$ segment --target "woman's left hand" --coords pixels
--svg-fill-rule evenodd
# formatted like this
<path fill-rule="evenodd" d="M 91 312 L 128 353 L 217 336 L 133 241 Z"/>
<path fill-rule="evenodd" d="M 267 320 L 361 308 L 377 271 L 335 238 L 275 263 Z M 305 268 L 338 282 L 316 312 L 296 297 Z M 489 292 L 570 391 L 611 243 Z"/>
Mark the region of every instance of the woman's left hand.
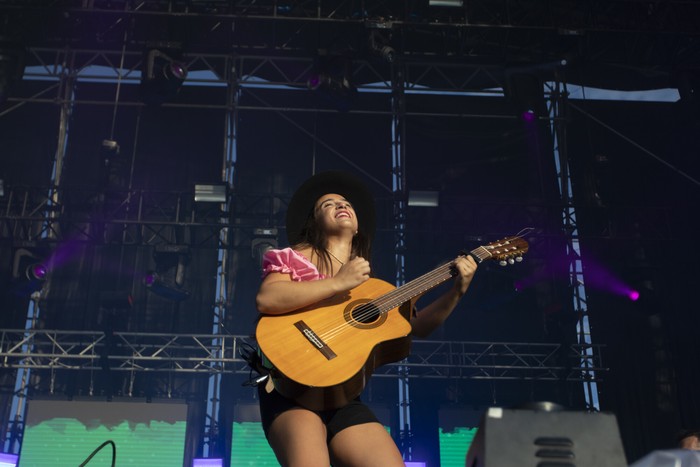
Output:
<path fill-rule="evenodd" d="M 468 255 L 458 257 L 454 262 L 454 268 L 457 273 L 454 284 L 454 288 L 461 297 L 466 292 L 473 278 L 477 268 L 477 264 L 473 257 Z"/>

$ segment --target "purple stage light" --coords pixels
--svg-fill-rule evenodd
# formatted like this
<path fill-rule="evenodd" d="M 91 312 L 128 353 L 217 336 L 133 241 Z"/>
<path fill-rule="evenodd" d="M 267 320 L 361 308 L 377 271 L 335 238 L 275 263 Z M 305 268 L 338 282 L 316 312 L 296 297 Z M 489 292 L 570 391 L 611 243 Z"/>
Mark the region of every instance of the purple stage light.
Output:
<path fill-rule="evenodd" d="M 14 467 L 17 465 L 18 459 L 18 455 L 16 454 L 4 453 L 0 453 L 0 467 Z"/>
<path fill-rule="evenodd" d="M 521 113 L 521 119 L 526 122 L 533 122 L 536 120 L 536 116 L 534 111 L 530 109 L 528 109 Z"/>
<path fill-rule="evenodd" d="M 35 279 L 39 280 L 43 280 L 45 279 L 47 274 L 48 274 L 48 270 L 46 266 L 42 264 L 36 264 L 31 266 L 31 274 Z"/>
<path fill-rule="evenodd" d="M 188 71 L 186 67 L 183 63 L 177 62 L 171 62 L 169 67 L 170 73 L 175 79 L 183 81 L 186 79 Z"/>
<path fill-rule="evenodd" d="M 207 458 L 194 458 L 193 461 L 193 467 L 223 467 L 223 459 Z"/>
<path fill-rule="evenodd" d="M 154 273 L 147 273 L 144 277 L 143 281 L 146 286 L 148 287 L 152 286 L 155 282 L 158 276 Z"/>
<path fill-rule="evenodd" d="M 633 301 L 637 301 L 639 299 L 640 295 L 640 294 L 638 291 L 634 290 L 630 290 L 627 295 L 629 299 Z"/>
<path fill-rule="evenodd" d="M 307 85 L 310 90 L 314 90 L 318 89 L 321 85 L 322 81 L 321 76 L 317 74 L 315 74 L 310 76 L 307 82 Z"/>

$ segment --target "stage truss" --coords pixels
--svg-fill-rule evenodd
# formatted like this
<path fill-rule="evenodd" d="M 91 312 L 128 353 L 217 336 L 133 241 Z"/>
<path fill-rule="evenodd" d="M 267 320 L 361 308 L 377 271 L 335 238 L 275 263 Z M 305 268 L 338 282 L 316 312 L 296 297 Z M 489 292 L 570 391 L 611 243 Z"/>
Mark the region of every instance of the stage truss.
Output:
<path fill-rule="evenodd" d="M 256 346 L 250 337 L 232 335 L 143 333 L 46 330 L 0 330 L 0 356 L 2 368 L 59 371 L 100 371 L 210 374 L 214 373 L 248 375 L 250 368 L 240 352 Z M 388 364 L 375 370 L 374 377 L 405 377 L 397 372 L 400 367 L 407 367 L 409 378 L 559 381 L 590 381 L 590 372 L 582 372 L 582 359 L 587 359 L 585 368 L 595 372 L 595 379 L 601 379 L 601 372 L 607 371 L 602 362 L 602 344 L 591 345 L 595 350 L 591 356 L 587 355 L 583 346 L 578 344 L 450 341 L 414 340 L 410 356 L 401 362 Z"/>

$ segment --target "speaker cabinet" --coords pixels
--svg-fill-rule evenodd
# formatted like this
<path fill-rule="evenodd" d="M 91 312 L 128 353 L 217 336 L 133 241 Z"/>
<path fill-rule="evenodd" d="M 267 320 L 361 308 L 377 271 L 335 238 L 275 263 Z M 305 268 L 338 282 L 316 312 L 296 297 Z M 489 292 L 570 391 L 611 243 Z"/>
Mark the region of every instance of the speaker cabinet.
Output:
<path fill-rule="evenodd" d="M 568 411 L 561 410 L 551 411 L 494 408 L 487 409 L 467 454 L 465 467 L 626 467 L 627 465 L 615 416 L 611 414 Z"/>

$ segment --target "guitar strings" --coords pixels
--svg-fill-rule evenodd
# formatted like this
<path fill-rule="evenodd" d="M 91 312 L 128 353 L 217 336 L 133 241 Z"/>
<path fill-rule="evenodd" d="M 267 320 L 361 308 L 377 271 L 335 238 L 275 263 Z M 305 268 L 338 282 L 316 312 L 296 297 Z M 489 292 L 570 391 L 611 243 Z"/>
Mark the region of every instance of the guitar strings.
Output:
<path fill-rule="evenodd" d="M 357 321 L 362 321 L 372 316 L 378 308 L 380 313 L 385 313 L 403 304 L 407 300 L 403 299 L 396 300 L 398 297 L 415 295 L 416 291 L 421 292 L 439 284 L 454 276 L 451 271 L 455 261 L 451 261 L 426 274 L 415 279 L 401 287 L 381 296 L 374 300 L 359 306 L 354 310 L 358 313 L 353 317 Z M 330 341 L 346 330 L 350 329 L 353 326 L 345 321 L 335 328 L 320 333 L 319 336 L 325 340 Z M 484 247 L 480 247 L 470 253 L 474 254 L 482 261 L 492 255 Z M 480 248 L 484 252 L 477 252 Z M 437 276 L 438 280 L 433 279 Z"/>
<path fill-rule="evenodd" d="M 447 280 L 454 275 L 451 270 L 454 265 L 454 260 L 438 268 L 411 281 L 404 286 L 391 291 L 367 303 L 360 305 L 354 310 L 356 313 L 353 317 L 354 320 L 361 322 L 375 314 L 377 309 L 382 314 L 383 314 L 403 304 L 407 300 L 403 299 L 396 299 L 405 296 L 414 296 L 435 286 Z M 329 341 L 335 338 L 339 334 L 352 326 L 348 323 L 342 323 L 335 328 L 321 333 L 320 337 Z M 481 261 L 489 256 L 480 257 Z M 490 256 L 489 252 L 485 250 L 486 254 Z M 478 253 L 472 252 L 478 256 Z"/>
<path fill-rule="evenodd" d="M 372 316 L 377 308 L 380 313 L 385 313 L 403 304 L 407 300 L 403 299 L 396 301 L 395 297 L 408 296 L 414 296 L 437 285 L 454 276 L 450 270 L 454 265 L 454 260 L 439 267 L 435 270 L 425 274 L 396 289 L 381 296 L 374 300 L 356 307 L 355 311 L 360 310 L 358 314 L 354 316 L 357 321 L 361 321 Z M 321 334 L 321 336 L 331 340 L 339 333 L 351 326 L 349 323 L 343 323 L 337 327 Z M 491 252 L 483 246 L 481 246 L 470 252 L 478 258 L 480 262 L 493 256 Z M 444 275 L 445 269 L 449 270 L 449 274 Z M 441 278 L 438 280 L 432 280 L 436 276 Z"/>
<path fill-rule="evenodd" d="M 382 314 L 402 304 L 405 300 L 396 300 L 396 297 L 408 293 L 413 290 L 420 289 L 421 285 L 435 282 L 436 285 L 448 279 L 451 275 L 444 275 L 445 271 L 452 267 L 453 262 L 444 265 L 406 284 L 402 287 L 393 290 L 371 301 L 358 306 L 354 311 L 353 316 L 354 321 L 362 321 L 371 317 L 378 310 Z M 344 331 L 353 328 L 350 323 L 344 322 L 335 327 L 325 330 L 319 330 L 319 335 L 323 340 L 330 341 Z M 442 275 L 446 276 L 438 281 L 434 281 L 433 277 Z M 389 306 L 392 302 L 398 303 L 397 305 Z"/>
<path fill-rule="evenodd" d="M 431 288 L 453 277 L 451 270 L 454 265 L 454 260 L 442 266 L 411 281 L 404 286 L 391 291 L 381 296 L 376 299 L 359 306 L 355 309 L 356 314 L 354 320 L 362 322 L 363 320 L 371 317 L 378 309 L 380 314 L 385 313 L 403 304 L 406 300 L 402 299 L 397 301 L 396 298 L 403 296 L 415 296 L 415 291 L 422 292 Z M 345 322 L 334 328 L 323 331 L 319 331 L 319 337 L 326 341 L 331 341 L 344 331 L 350 329 L 351 325 Z M 480 262 L 493 256 L 485 247 L 481 246 L 470 252 L 479 258 Z M 440 279 L 434 280 L 435 275 Z"/>

